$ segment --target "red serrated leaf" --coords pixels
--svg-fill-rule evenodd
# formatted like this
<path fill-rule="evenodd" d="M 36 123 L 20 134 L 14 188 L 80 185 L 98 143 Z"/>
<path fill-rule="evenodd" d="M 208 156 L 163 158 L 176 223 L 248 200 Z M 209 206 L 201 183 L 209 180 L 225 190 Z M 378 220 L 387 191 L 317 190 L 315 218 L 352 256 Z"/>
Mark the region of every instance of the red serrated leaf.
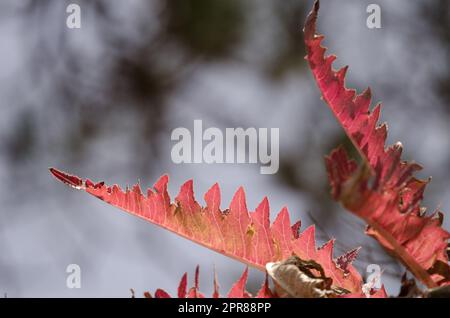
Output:
<path fill-rule="evenodd" d="M 185 298 L 186 296 L 187 277 L 187 273 L 186 273 L 183 275 L 178 288 L 178 298 Z"/>
<path fill-rule="evenodd" d="M 186 293 L 187 277 L 187 272 L 183 275 L 180 281 L 178 291 L 178 298 L 204 298 L 203 294 L 199 292 L 199 266 L 196 266 L 194 286 L 191 288 L 189 293 Z M 248 268 L 246 268 L 243 273 L 240 279 L 233 285 L 228 294 L 227 298 L 251 298 L 252 296 L 245 288 L 248 276 Z M 255 298 L 272 298 L 277 296 L 270 290 L 268 283 L 268 279 L 267 274 L 265 280 L 260 290 Z M 214 270 L 214 289 L 213 293 L 212 298 L 219 298 L 219 289 L 216 274 Z M 155 298 L 171 298 L 169 294 L 161 289 L 157 289 L 155 293 Z M 144 296 L 148 298 L 152 298 L 150 292 L 145 292 Z"/>
<path fill-rule="evenodd" d="M 143 294 L 145 298 L 153 298 L 151 294 L 148 292 L 144 292 Z"/>
<path fill-rule="evenodd" d="M 194 287 L 192 287 L 189 291 L 187 295 L 187 298 L 205 298 L 205 296 L 201 293 L 199 291 L 199 270 L 200 270 L 199 266 L 197 266 L 195 272 Z M 186 278 L 187 280 L 187 277 Z"/>
<path fill-rule="evenodd" d="M 301 221 L 297 221 L 291 228 L 293 233 L 293 236 L 296 240 L 299 237 L 300 233 Z"/>
<path fill-rule="evenodd" d="M 155 293 L 155 298 L 171 298 L 171 297 L 168 293 L 161 289 L 157 289 Z"/>
<path fill-rule="evenodd" d="M 347 66 L 336 72 L 331 66 L 336 56 L 325 56 L 326 49 L 320 45 L 324 37 L 316 34 L 316 24 L 319 2 L 317 1 L 307 19 L 304 31 L 308 62 L 323 97 L 355 146 L 365 160 L 369 170 L 359 169 L 354 161 L 348 159 L 344 150 L 340 148 L 334 151 L 326 160 L 329 177 L 332 186 L 333 196 L 341 201 L 347 209 L 364 219 L 369 225 L 367 233 L 377 239 L 383 247 L 402 261 L 414 275 L 429 287 L 450 283 L 448 260 L 446 250 L 450 234 L 442 228 L 442 213 L 437 213 L 433 216 L 424 216 L 420 205 L 427 182 L 414 178 L 413 173 L 421 168 L 417 163 L 401 161 L 402 146 L 400 142 L 385 149 L 387 125 L 377 126 L 381 108 L 379 104 L 370 112 L 371 93 L 369 88 L 359 95 L 345 87 L 345 76 Z M 369 184 L 369 177 L 374 179 Z"/>
<path fill-rule="evenodd" d="M 256 298 L 274 298 L 277 296 L 272 291 L 269 286 L 269 282 L 267 273 L 266 272 L 265 280 L 258 293 L 257 294 Z"/>
<path fill-rule="evenodd" d="M 213 288 L 214 286 L 212 298 L 218 298 L 220 297 L 219 290 L 219 285 L 218 283 L 216 270 L 214 268 L 214 275 Z"/>
<path fill-rule="evenodd" d="M 319 249 L 316 249 L 315 242 L 315 226 L 310 226 L 303 232 L 295 242 L 293 248 L 295 254 L 302 259 L 307 260 L 313 259 L 322 266 L 327 277 L 331 277 L 333 280 L 333 285 L 343 288 L 350 291 L 355 291 L 352 287 L 361 283 L 361 279 L 359 275 L 352 265 L 350 263 L 345 271 L 339 268 L 337 264 L 333 261 L 332 254 L 333 241 L 330 241 Z M 360 290 L 356 291 L 360 293 Z"/>
<path fill-rule="evenodd" d="M 125 211 L 144 219 L 204 246 L 263 271 L 267 263 L 278 261 L 290 256 L 294 253 L 305 260 L 312 259 L 321 264 L 326 274 L 333 279 L 333 285 L 344 288 L 352 292 L 361 292 L 362 281 L 360 275 L 350 266 L 349 274 L 345 274 L 332 259 L 332 243 L 327 247 L 326 251 L 316 250 L 314 234 L 309 230 L 297 236 L 299 224 L 294 225 L 295 232 L 290 223 L 288 210 L 284 207 L 272 225 L 270 225 L 269 210 L 269 202 L 265 197 L 254 212 L 248 212 L 244 190 L 240 188 L 234 196 L 228 210 L 220 211 L 221 196 L 219 187 L 216 183 L 205 195 L 206 207 L 201 207 L 194 198 L 192 181 L 185 182 L 173 204 L 167 191 L 168 176 L 161 177 L 154 187 L 155 191 L 148 190 L 147 195 L 143 195 L 138 184 L 133 186 L 131 190 L 122 191 L 116 184 L 110 187 L 100 183 L 95 186 L 92 182 L 88 183 L 79 178 L 55 169 L 51 169 L 52 174 L 58 179 L 66 183 L 69 179 L 77 185 L 77 189 L 81 189 L 102 200 Z M 188 292 L 193 296 L 198 289 L 192 290 Z M 305 240 L 305 233 L 309 236 Z"/>
<path fill-rule="evenodd" d="M 347 252 L 336 259 L 336 263 L 339 268 L 340 268 L 346 273 L 348 272 L 348 268 L 351 263 L 356 259 L 358 253 L 361 248 L 359 247 Z"/>
<path fill-rule="evenodd" d="M 252 296 L 245 290 L 245 288 L 248 276 L 248 268 L 246 268 L 241 277 L 232 287 L 228 294 L 227 298 L 248 298 Z"/>

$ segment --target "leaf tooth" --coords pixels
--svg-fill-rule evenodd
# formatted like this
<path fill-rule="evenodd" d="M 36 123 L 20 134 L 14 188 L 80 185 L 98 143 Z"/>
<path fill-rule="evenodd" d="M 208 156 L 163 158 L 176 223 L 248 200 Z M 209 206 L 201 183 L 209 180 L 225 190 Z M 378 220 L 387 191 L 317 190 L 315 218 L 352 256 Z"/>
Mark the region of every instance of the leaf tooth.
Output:
<path fill-rule="evenodd" d="M 330 79 L 332 79 L 332 65 L 333 63 L 336 59 L 336 55 L 332 54 L 324 58 L 325 62 L 315 66 L 318 67 L 317 74 L 317 79 L 320 81 L 324 80 L 325 78 Z"/>
<path fill-rule="evenodd" d="M 264 197 L 263 199 L 257 207 L 255 211 L 252 216 L 252 220 L 257 221 L 261 224 L 262 224 L 264 228 L 269 229 L 270 225 L 270 213 L 269 202 L 267 197 Z"/>
<path fill-rule="evenodd" d="M 95 189 L 100 189 L 104 187 L 105 183 L 104 181 L 100 181 L 102 182 L 97 182 L 94 186 Z"/>
<path fill-rule="evenodd" d="M 377 104 L 374 109 L 372 113 L 368 116 L 367 121 L 365 126 L 361 127 L 363 129 L 362 134 L 363 135 L 362 139 L 358 143 L 360 148 L 362 148 L 363 152 L 368 160 L 370 161 L 369 152 L 369 144 L 372 137 L 375 131 L 375 128 L 378 121 L 380 115 L 381 105 L 382 104 Z"/>
<path fill-rule="evenodd" d="M 67 185 L 79 190 L 84 188 L 82 179 L 74 175 L 71 175 L 63 171 L 59 170 L 55 168 L 49 168 L 49 170 L 53 176 L 59 180 Z"/>
<path fill-rule="evenodd" d="M 277 216 L 271 227 L 273 238 L 276 242 L 279 250 L 279 258 L 284 259 L 291 256 L 292 247 L 291 244 L 293 237 L 292 229 L 291 229 L 289 213 L 287 208 L 284 206 Z"/>
<path fill-rule="evenodd" d="M 369 110 L 372 97 L 372 95 L 370 87 L 367 87 L 361 94 L 357 95 L 354 102 L 355 106 L 356 116 L 360 114 L 367 114 Z"/>
<path fill-rule="evenodd" d="M 157 289 L 155 293 L 155 298 L 171 298 L 171 296 L 165 291 L 161 289 Z"/>
<path fill-rule="evenodd" d="M 294 241 L 293 245 L 293 250 L 297 255 L 303 259 L 316 259 L 316 254 L 315 231 L 315 226 L 311 225 L 302 232 L 300 234 L 298 238 Z"/>
<path fill-rule="evenodd" d="M 333 258 L 333 252 L 335 239 L 331 239 L 325 243 L 320 247 L 317 250 L 317 258 L 322 266 L 329 269 L 332 268 L 332 265 L 335 264 Z"/>
<path fill-rule="evenodd" d="M 412 178 L 406 185 L 401 194 L 401 203 L 399 207 L 401 212 L 406 213 L 414 210 L 415 208 L 419 213 L 419 205 L 423 198 L 423 194 L 425 190 L 425 188 L 429 181 L 425 181 L 416 179 L 417 178 Z"/>
<path fill-rule="evenodd" d="M 331 251 L 332 252 L 335 240 L 336 239 L 330 239 L 317 249 L 319 250 L 317 251 L 322 251 L 328 253 Z M 332 259 L 332 254 L 331 257 Z"/>
<path fill-rule="evenodd" d="M 270 291 L 268 276 L 267 271 L 266 273 L 264 282 L 261 287 L 257 294 L 256 298 L 274 298 L 275 296 L 271 290 Z"/>
<path fill-rule="evenodd" d="M 294 239 L 298 239 L 300 232 L 301 224 L 301 220 L 298 220 L 297 222 L 293 224 L 291 228 L 293 235 Z"/>
<path fill-rule="evenodd" d="M 439 226 L 442 226 L 444 218 L 444 216 L 443 212 L 442 212 L 438 210 L 434 211 L 431 217 L 432 219 L 437 221 L 437 225 Z M 448 249 L 447 250 L 448 252 Z"/>
<path fill-rule="evenodd" d="M 247 259 L 251 253 L 252 248 L 247 233 L 249 224 L 251 226 L 251 217 L 249 213 L 247 208 L 245 192 L 242 185 L 236 192 L 231 202 L 230 207 L 230 212 L 228 221 L 230 222 L 230 226 L 236 238 L 234 242 L 234 248 L 237 252 L 242 258 Z"/>
<path fill-rule="evenodd" d="M 153 187 L 158 195 L 161 196 L 163 204 L 166 212 L 167 210 L 170 205 L 170 197 L 167 190 L 168 180 L 169 182 L 169 177 L 166 173 L 165 175 L 162 175 L 154 185 Z M 164 215 L 164 222 L 165 220 L 165 213 Z"/>
<path fill-rule="evenodd" d="M 133 185 L 132 191 L 137 195 L 140 197 L 142 196 L 142 191 L 139 183 L 135 183 L 137 184 Z"/>
<path fill-rule="evenodd" d="M 199 292 L 199 265 L 196 266 L 196 267 L 194 279 L 194 286 L 190 288 L 187 294 L 187 298 L 204 298 L 204 295 Z"/>
<path fill-rule="evenodd" d="M 380 116 L 382 104 L 381 103 L 377 103 L 376 105 L 370 113 L 369 118 L 370 119 L 376 124 L 377 123 Z"/>
<path fill-rule="evenodd" d="M 180 191 L 176 198 L 175 197 L 176 202 L 180 203 L 183 209 L 187 211 L 188 213 L 192 214 L 200 210 L 200 206 L 199 205 L 196 201 L 194 196 L 193 185 L 193 181 L 192 179 L 187 181 L 181 186 Z"/>
<path fill-rule="evenodd" d="M 422 170 L 422 166 L 412 161 L 410 162 L 402 162 L 401 164 L 402 168 L 395 186 L 400 187 L 406 182 L 410 179 L 414 172 Z"/>
<path fill-rule="evenodd" d="M 139 202 L 141 202 L 140 198 L 138 198 L 136 197 L 136 193 L 133 191 L 134 187 L 130 190 L 130 189 L 127 185 L 126 192 L 126 204 L 127 210 L 132 211 L 136 214 L 139 215 L 141 215 L 142 210 L 140 208 Z"/>
<path fill-rule="evenodd" d="M 143 293 L 143 294 L 145 298 L 152 298 L 152 296 L 150 292 L 146 291 Z"/>
<path fill-rule="evenodd" d="M 348 269 L 349 267 L 356 258 L 361 248 L 362 247 L 358 247 L 356 248 L 351 250 L 338 257 L 335 262 L 338 267 L 344 271 L 344 273 L 348 273 Z"/>
<path fill-rule="evenodd" d="M 211 213 L 215 213 L 216 211 L 220 211 L 221 197 L 221 192 L 218 183 L 216 183 L 204 194 L 204 199 L 206 203 L 207 208 Z"/>
<path fill-rule="evenodd" d="M 220 294 L 219 293 L 219 286 L 218 282 L 216 269 L 214 265 L 213 274 L 214 275 L 213 282 L 213 289 L 214 287 L 212 298 L 219 298 Z"/>
<path fill-rule="evenodd" d="M 379 164 L 382 165 L 379 175 L 376 176 L 375 189 L 377 189 L 380 184 L 384 184 L 388 188 L 393 185 L 390 179 L 395 178 L 396 171 L 398 173 L 402 150 L 402 145 L 399 141 L 397 143 L 389 147 L 386 151 L 383 158 L 381 159 Z"/>
<path fill-rule="evenodd" d="M 375 130 L 373 134 L 372 135 L 372 139 L 369 143 L 369 152 L 368 156 L 370 159 L 370 164 L 372 167 L 376 166 L 378 162 L 382 157 L 383 156 L 385 151 L 384 148 L 385 142 L 387 135 L 387 125 L 388 124 L 384 123 L 380 126 L 375 128 Z"/>
<path fill-rule="evenodd" d="M 111 189 L 111 193 L 109 199 L 110 200 L 109 203 L 117 205 L 118 207 L 122 207 L 123 201 L 123 192 L 120 187 L 116 184 L 114 184 Z"/>
<path fill-rule="evenodd" d="M 200 267 L 198 264 L 196 267 L 195 273 L 195 277 L 194 284 L 196 289 L 198 290 L 199 288 L 199 273 Z"/>
<path fill-rule="evenodd" d="M 229 207 L 231 213 L 237 216 L 238 218 L 245 214 L 249 215 L 248 214 L 248 211 L 246 201 L 246 197 L 244 188 L 241 185 L 235 193 Z"/>
<path fill-rule="evenodd" d="M 252 226 L 254 229 L 254 233 L 252 241 L 252 247 L 253 254 L 255 258 L 256 263 L 263 265 L 269 260 L 272 260 L 274 256 L 274 249 L 272 233 L 270 229 L 270 217 L 269 202 L 267 198 L 268 197 L 264 197 L 260 204 L 256 208 L 255 212 L 251 213 Z"/>
<path fill-rule="evenodd" d="M 187 284 L 187 273 L 185 272 L 180 281 L 178 289 L 178 298 L 186 298 Z"/>
<path fill-rule="evenodd" d="M 166 174 L 164 175 L 162 175 L 154 185 L 153 187 L 158 193 L 162 193 L 167 191 L 167 185 L 169 180 L 169 176 Z"/>
<path fill-rule="evenodd" d="M 87 178 L 84 183 L 87 188 L 93 187 L 95 186 L 93 182 L 88 178 Z"/>
<path fill-rule="evenodd" d="M 343 67 L 336 72 L 336 76 L 339 81 L 343 86 L 345 82 L 345 77 L 348 70 L 349 65 L 347 65 Z"/>
<path fill-rule="evenodd" d="M 341 91 L 343 91 L 343 87 L 340 84 L 336 79 L 333 79 L 326 83 L 327 87 L 324 93 L 324 97 L 327 102 L 330 103 L 334 102 L 336 98 L 339 98 L 340 96 Z M 336 106 L 333 109 L 334 112 L 338 117 L 342 110 L 342 106 L 337 103 L 332 103 Z"/>
<path fill-rule="evenodd" d="M 304 29 L 305 40 L 313 40 L 315 36 L 316 32 L 316 22 L 320 5 L 319 1 L 315 1 L 313 8 L 308 15 L 306 21 Z"/>
<path fill-rule="evenodd" d="M 248 277 L 248 267 L 246 267 L 241 277 L 232 287 L 229 292 L 227 297 L 230 298 L 245 298 L 249 294 L 245 291 L 245 287 Z"/>

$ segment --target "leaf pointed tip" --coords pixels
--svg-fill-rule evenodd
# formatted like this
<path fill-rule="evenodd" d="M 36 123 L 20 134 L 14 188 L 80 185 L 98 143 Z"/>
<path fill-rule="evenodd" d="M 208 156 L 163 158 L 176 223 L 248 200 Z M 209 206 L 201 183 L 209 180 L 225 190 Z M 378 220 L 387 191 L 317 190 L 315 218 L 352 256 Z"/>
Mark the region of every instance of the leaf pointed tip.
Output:
<path fill-rule="evenodd" d="M 314 3 L 313 8 L 308 15 L 306 21 L 303 31 L 304 31 L 305 37 L 306 39 L 310 40 L 314 38 L 316 31 L 316 23 L 318 12 L 320 7 L 320 3 L 319 0 L 316 0 Z"/>
<path fill-rule="evenodd" d="M 240 186 L 236 192 L 236 194 L 245 195 L 245 190 L 243 186 Z"/>
<path fill-rule="evenodd" d="M 205 194 L 204 197 L 207 202 L 207 198 L 211 196 L 215 196 L 217 194 L 221 195 L 220 194 L 220 187 L 218 183 L 217 182 L 213 184 Z"/>
<path fill-rule="evenodd" d="M 247 282 L 248 276 L 248 266 L 247 266 L 239 280 L 234 284 L 228 294 L 228 298 L 246 298 L 246 295 L 245 286 Z"/>
<path fill-rule="evenodd" d="M 83 180 L 77 176 L 71 175 L 65 172 L 52 167 L 50 167 L 49 170 L 52 175 L 57 179 L 67 185 L 72 187 L 76 189 L 82 189 L 83 187 Z"/>
<path fill-rule="evenodd" d="M 185 272 L 180 281 L 178 289 L 178 298 L 186 298 L 186 294 L 187 278 L 187 272 Z"/>
<path fill-rule="evenodd" d="M 241 186 L 240 186 L 234 195 L 231 202 L 230 207 L 231 210 L 242 211 L 248 211 L 247 209 L 246 200 L 246 196 L 244 188 Z"/>
<path fill-rule="evenodd" d="M 193 195 L 193 180 L 191 179 L 189 180 L 188 180 L 182 185 L 180 189 L 180 193 L 186 193 L 191 195 L 192 193 Z"/>
<path fill-rule="evenodd" d="M 257 210 L 261 209 L 264 212 L 266 212 L 266 210 L 268 215 L 270 207 L 269 201 L 267 196 L 265 196 L 261 201 L 258 206 L 257 209 Z"/>
<path fill-rule="evenodd" d="M 167 174 L 163 174 L 154 185 L 153 188 L 158 192 L 163 192 L 166 190 L 169 179 L 169 177 Z"/>

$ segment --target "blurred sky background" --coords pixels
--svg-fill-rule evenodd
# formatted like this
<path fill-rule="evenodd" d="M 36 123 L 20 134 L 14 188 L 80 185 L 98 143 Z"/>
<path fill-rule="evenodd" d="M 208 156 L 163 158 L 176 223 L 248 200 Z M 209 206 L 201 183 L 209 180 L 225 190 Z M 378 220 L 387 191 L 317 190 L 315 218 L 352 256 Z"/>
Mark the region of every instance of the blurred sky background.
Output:
<path fill-rule="evenodd" d="M 293 221 L 301 217 L 303 229 L 315 222 L 320 245 L 330 238 L 337 238 L 335 256 L 357 246 L 364 246 L 355 265 L 364 276 L 367 264 L 376 263 L 384 269 L 383 280 L 390 294 L 397 294 L 403 269 L 379 247 L 378 243 L 363 234 L 364 223 L 341 208 L 330 196 L 323 157 L 341 143 L 347 143 L 342 130 L 324 103 L 303 58 L 305 54 L 301 29 L 313 1 L 239 0 L 127 1 L 113 0 L 81 1 L 9 0 L 0 3 L 0 293 L 12 297 L 130 297 L 132 287 L 140 297 L 143 291 L 163 288 L 173 295 L 183 273 L 188 271 L 191 284 L 195 267 L 199 263 L 201 291 L 211 295 L 214 263 L 224 295 L 243 272 L 243 265 L 116 209 L 86 194 L 74 191 L 55 181 L 47 170 L 52 166 L 95 180 L 125 186 L 139 180 L 143 186 L 151 186 L 163 172 L 170 175 L 170 193 L 174 197 L 183 181 L 193 178 L 196 196 L 203 205 L 203 194 L 217 181 L 222 188 L 222 208 L 226 208 L 239 185 L 246 188 L 248 208 L 252 211 L 266 194 L 270 199 L 272 218 L 284 205 L 288 206 Z M 325 45 L 338 56 L 335 67 L 350 65 L 346 84 L 360 91 L 370 84 L 376 101 L 383 101 L 383 119 L 389 123 L 389 144 L 400 140 L 404 146 L 404 159 L 413 159 L 426 167 L 420 177 L 434 177 L 427 189 L 425 203 L 431 213 L 438 206 L 445 212 L 450 211 L 450 126 L 449 49 L 450 1 L 327 0 L 321 3 L 317 30 L 326 35 Z M 193 119 L 202 119 L 204 127 L 280 128 L 280 171 L 274 175 L 260 175 L 258 164 L 175 165 L 170 159 L 171 131 L 179 126 L 193 130 Z M 366 28 L 366 6 L 371 3 L 380 4 L 382 11 L 382 29 Z M 72 262 L 81 266 L 81 289 L 66 288 L 66 266 Z M 81 29 L 68 29 L 66 7 L 70 2 L 81 5 Z M 248 289 L 255 293 L 265 276 L 252 269 Z M 444 227 L 449 229 L 450 220 L 447 213 Z"/>

